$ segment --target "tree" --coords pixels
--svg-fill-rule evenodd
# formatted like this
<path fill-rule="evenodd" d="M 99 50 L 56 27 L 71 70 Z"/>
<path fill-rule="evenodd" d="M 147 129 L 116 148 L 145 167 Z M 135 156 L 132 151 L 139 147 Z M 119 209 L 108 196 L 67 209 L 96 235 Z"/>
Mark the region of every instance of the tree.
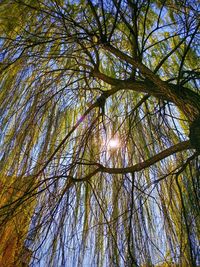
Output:
<path fill-rule="evenodd" d="M 0 7 L 1 27 L 1 89 L 0 93 L 1 113 L 1 181 L 4 191 L 11 187 L 11 196 L 5 200 L 4 195 L 0 212 L 1 223 L 8 226 L 26 207 L 31 207 L 28 215 L 29 231 L 25 230 L 22 241 L 25 247 L 32 251 L 31 266 L 159 266 L 164 264 L 182 266 L 197 266 L 199 262 L 199 191 L 200 109 L 199 72 L 198 62 L 199 52 L 199 8 L 197 1 L 186 1 L 114 0 L 107 1 L 21 0 L 3 0 Z M 1 232 L 5 233 L 6 229 L 2 227 Z M 28 213 L 24 212 L 25 219 Z"/>

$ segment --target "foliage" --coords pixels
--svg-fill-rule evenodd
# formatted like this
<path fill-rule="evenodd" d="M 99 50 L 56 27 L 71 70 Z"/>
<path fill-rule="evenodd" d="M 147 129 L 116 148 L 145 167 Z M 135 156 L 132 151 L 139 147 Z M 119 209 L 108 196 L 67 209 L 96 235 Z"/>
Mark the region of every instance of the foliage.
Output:
<path fill-rule="evenodd" d="M 14 204 L 15 200 L 19 199 L 27 190 L 27 186 L 29 186 L 32 181 L 31 177 L 26 177 L 26 180 L 22 179 L 18 179 L 18 177 L 0 177 L 0 192 L 1 206 L 3 205 L 12 206 L 12 201 L 14 206 L 8 213 L 8 210 L 0 210 L 0 260 L 0 266 L 4 267 L 8 267 L 19 266 L 17 267 L 26 266 L 29 262 L 32 254 L 30 250 L 25 246 L 25 240 L 28 233 L 30 223 L 31 219 L 35 206 L 36 202 L 32 199 L 26 202 L 26 204 L 20 204 L 15 214 L 13 211 L 17 207 Z"/>
<path fill-rule="evenodd" d="M 95 1 L 39 0 L 2 0 L 0 6 L 1 29 L 0 70 L 0 134 L 0 168 L 5 192 L 10 184 L 10 177 L 15 177 L 24 190 L 14 194 L 5 201 L 1 201 L 1 221 L 9 225 L 18 212 L 31 205 L 35 206 L 25 244 L 33 252 L 31 266 L 155 266 L 163 262 L 191 266 L 196 266 L 199 262 L 199 175 L 199 146 L 198 127 L 194 129 L 194 122 L 199 121 L 200 111 L 199 70 L 198 64 L 199 50 L 199 7 L 197 1 L 125 0 Z M 113 148 L 110 142 L 113 138 L 120 142 Z M 27 177 L 31 177 L 30 183 L 26 184 Z M 191 144 L 188 138 L 190 130 Z"/>

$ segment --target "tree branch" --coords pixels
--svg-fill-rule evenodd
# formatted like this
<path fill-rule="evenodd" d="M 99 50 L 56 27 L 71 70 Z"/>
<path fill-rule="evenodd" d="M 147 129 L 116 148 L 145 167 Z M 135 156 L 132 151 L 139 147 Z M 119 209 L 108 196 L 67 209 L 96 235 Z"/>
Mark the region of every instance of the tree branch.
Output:
<path fill-rule="evenodd" d="M 149 159 L 146 160 L 140 163 L 138 163 L 130 167 L 122 168 L 108 168 L 103 166 L 99 169 L 102 171 L 111 174 L 122 174 L 129 173 L 138 172 L 146 168 L 171 155 L 178 152 L 192 148 L 189 140 L 187 140 L 173 146 L 157 154 Z"/>
<path fill-rule="evenodd" d="M 112 168 L 106 167 L 101 164 L 97 163 L 95 164 L 98 166 L 95 170 L 84 177 L 82 178 L 74 178 L 70 177 L 73 181 L 74 182 L 81 182 L 86 181 L 90 179 L 95 175 L 100 172 L 102 172 L 112 174 L 124 174 L 138 172 L 145 169 L 169 156 L 182 151 L 184 150 L 191 149 L 191 145 L 189 140 L 187 140 L 170 147 L 165 150 L 146 160 L 140 163 L 138 163 L 132 166 L 123 168 Z"/>
<path fill-rule="evenodd" d="M 148 80 L 160 90 L 160 92 L 168 98 L 181 109 L 191 122 L 192 121 L 199 117 L 200 112 L 199 105 L 200 102 L 193 101 L 191 98 L 187 99 L 184 91 L 182 92 L 172 90 L 174 89 L 166 82 L 161 80 L 158 76 L 142 63 L 138 60 L 134 58 L 133 58 L 116 48 L 110 44 L 107 43 L 103 45 L 103 48 L 107 51 L 111 52 L 112 54 L 116 56 L 120 59 L 127 62 L 133 66 L 134 67 L 139 69 L 140 71 L 145 77 Z M 197 94 L 198 98 L 199 100 L 199 96 Z"/>
<path fill-rule="evenodd" d="M 136 81 L 130 78 L 125 80 L 118 79 L 110 77 L 107 75 L 101 72 L 97 69 L 96 69 L 91 72 L 91 75 L 95 78 L 97 78 L 115 87 L 115 93 L 119 90 L 132 90 L 136 92 L 146 93 L 158 98 L 172 102 L 178 105 L 177 101 L 174 98 L 179 99 L 179 104 L 181 100 L 181 107 L 179 106 L 179 107 L 182 111 L 187 105 L 191 106 L 196 109 L 196 106 L 200 114 L 200 95 L 199 95 L 193 91 L 186 87 L 175 85 L 177 84 L 168 83 L 164 82 L 167 84 L 169 92 L 167 93 L 162 92 L 158 86 L 154 83 L 149 80 L 140 81 Z"/>

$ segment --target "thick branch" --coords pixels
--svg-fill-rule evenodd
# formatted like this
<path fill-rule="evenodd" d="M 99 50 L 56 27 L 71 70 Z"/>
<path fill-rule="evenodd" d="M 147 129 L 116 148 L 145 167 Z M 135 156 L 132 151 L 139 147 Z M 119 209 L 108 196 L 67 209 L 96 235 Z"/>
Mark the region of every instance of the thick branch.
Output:
<path fill-rule="evenodd" d="M 155 84 L 149 80 L 141 81 L 136 81 L 132 79 L 122 80 L 113 78 L 108 76 L 96 69 L 90 74 L 94 77 L 100 79 L 105 82 L 111 85 L 115 86 L 115 93 L 116 91 L 125 89 L 132 90 L 137 92 L 146 93 L 156 97 L 160 99 L 166 100 L 174 103 L 177 104 L 175 97 L 179 100 L 179 105 L 181 101 L 181 107 L 179 106 L 182 110 L 188 105 L 198 107 L 198 111 L 200 108 L 200 96 L 196 93 L 186 87 L 180 86 L 173 84 L 169 83 L 167 84 L 168 88 L 168 92 L 167 94 L 161 91 L 159 87 Z M 192 119 L 192 117 L 189 118 Z"/>
<path fill-rule="evenodd" d="M 188 141 L 184 141 L 169 148 L 144 161 L 135 165 L 129 167 L 123 168 L 111 168 L 103 167 L 105 166 L 100 167 L 100 171 L 102 171 L 111 174 L 122 174 L 129 173 L 138 172 L 146 168 L 171 155 L 178 152 L 192 148 L 191 147 L 191 145 L 189 139 Z"/>
<path fill-rule="evenodd" d="M 174 90 L 174 87 L 171 87 L 167 82 L 163 81 L 148 68 L 142 63 L 138 60 L 134 58 L 133 58 L 116 48 L 109 44 L 104 44 L 103 48 L 119 58 L 120 59 L 125 61 L 132 65 L 134 68 L 138 68 L 143 75 L 154 85 L 158 88 L 160 92 L 168 98 L 180 108 L 188 118 L 188 119 L 192 121 L 199 117 L 200 111 L 199 105 L 200 97 L 197 95 L 194 102 L 192 98 L 189 97 L 187 100 L 186 96 L 188 96 L 188 91 L 186 95 L 184 91 L 180 92 L 179 88 L 179 92 Z M 196 98 L 198 98 L 198 101 L 196 101 Z"/>
<path fill-rule="evenodd" d="M 124 174 L 138 172 L 147 168 L 175 153 L 179 152 L 184 150 L 191 149 L 191 145 L 189 140 L 187 140 L 170 147 L 165 150 L 146 160 L 140 163 L 138 163 L 132 166 L 123 168 L 112 168 L 106 167 L 101 164 L 95 164 L 98 166 L 93 172 L 82 178 L 76 179 L 77 178 L 72 178 L 73 182 L 77 182 L 86 181 L 90 179 L 95 175 L 100 172 L 102 172 L 112 174 Z"/>
<path fill-rule="evenodd" d="M 132 90 L 137 92 L 150 93 L 153 95 L 157 95 L 156 94 L 155 86 L 151 87 L 145 82 L 141 81 L 137 81 L 129 79 L 125 80 L 122 80 L 110 77 L 102 73 L 98 70 L 96 70 L 92 72 L 93 77 L 97 78 L 115 87 L 115 91 L 127 89 Z"/>

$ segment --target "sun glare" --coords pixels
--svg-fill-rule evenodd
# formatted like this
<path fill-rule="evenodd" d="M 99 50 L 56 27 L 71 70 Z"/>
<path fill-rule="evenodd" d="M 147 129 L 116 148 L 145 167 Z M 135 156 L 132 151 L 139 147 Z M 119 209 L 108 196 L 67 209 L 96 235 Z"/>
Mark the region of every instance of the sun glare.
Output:
<path fill-rule="evenodd" d="M 120 144 L 119 139 L 115 138 L 113 138 L 109 140 L 108 144 L 109 148 L 114 149 L 119 148 Z"/>

